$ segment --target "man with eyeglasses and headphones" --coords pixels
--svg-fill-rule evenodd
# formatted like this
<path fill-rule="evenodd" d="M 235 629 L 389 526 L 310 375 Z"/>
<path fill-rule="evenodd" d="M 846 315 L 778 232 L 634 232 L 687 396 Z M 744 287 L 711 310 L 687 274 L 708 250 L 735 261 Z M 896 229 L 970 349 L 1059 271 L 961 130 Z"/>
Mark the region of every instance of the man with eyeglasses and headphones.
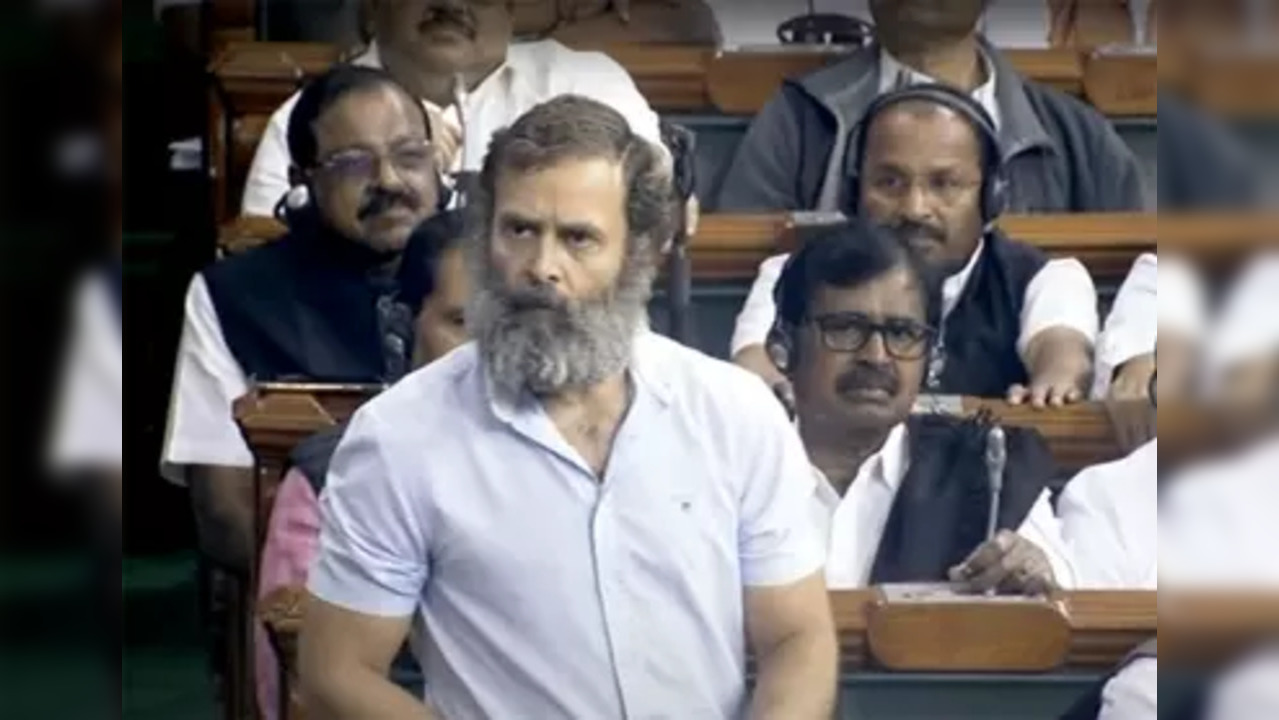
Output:
<path fill-rule="evenodd" d="M 987 452 L 993 428 L 987 417 L 964 419 L 942 415 L 911 415 L 928 372 L 929 354 L 941 316 L 939 289 L 914 251 L 883 229 L 859 218 L 819 229 L 787 263 L 776 289 L 777 319 L 769 335 L 769 352 L 793 385 L 795 420 L 819 482 L 814 505 L 815 522 L 828 539 L 827 584 L 836 589 L 895 582 L 952 582 L 958 590 L 1036 594 L 1073 585 L 1073 573 L 1046 487 L 1055 467 L 1044 441 L 1036 433 L 1016 428 L 999 429 L 1006 451 L 997 506 L 993 512 Z"/>
<path fill-rule="evenodd" d="M 340 65 L 312 82 L 301 92 L 289 125 L 292 188 L 277 206 L 277 214 L 289 227 L 284 238 L 209 266 L 194 277 L 186 298 L 184 327 L 179 345 L 162 466 L 166 478 L 190 487 L 201 551 L 220 566 L 245 572 L 254 548 L 250 530 L 253 508 L 251 451 L 233 419 L 232 403 L 249 391 L 250 382 L 299 381 L 378 384 L 396 381 L 411 368 L 414 311 L 400 302 L 401 256 L 415 228 L 450 202 L 437 165 L 425 109 L 385 71 L 371 68 Z"/>
<path fill-rule="evenodd" d="M 945 277 L 941 284 L 942 315 L 924 383 L 926 393 L 995 397 L 1042 406 L 1067 404 L 1082 399 L 1092 371 L 1092 350 L 1098 327 L 1096 288 L 1085 267 L 1075 259 L 1050 259 L 1033 247 L 1006 238 L 994 224 L 1007 206 L 1010 188 L 998 134 L 982 105 L 964 94 L 941 84 L 908 87 L 881 96 L 869 107 L 850 148 L 849 173 L 857 178 L 846 208 L 853 214 L 886 228 L 921 255 L 934 272 Z M 735 360 L 776 386 L 785 382 L 762 347 L 775 312 L 771 290 L 785 258 L 781 256 L 766 261 L 738 320 L 733 345 Z"/>

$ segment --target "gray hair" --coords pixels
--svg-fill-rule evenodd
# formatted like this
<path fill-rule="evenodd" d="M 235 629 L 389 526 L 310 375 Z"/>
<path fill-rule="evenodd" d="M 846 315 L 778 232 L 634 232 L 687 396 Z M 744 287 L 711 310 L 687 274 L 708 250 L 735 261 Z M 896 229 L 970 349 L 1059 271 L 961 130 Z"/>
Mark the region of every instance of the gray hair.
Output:
<path fill-rule="evenodd" d="M 589 99 L 567 94 L 537 106 L 506 129 L 495 133 L 469 204 L 474 238 L 469 244 L 476 283 L 466 315 L 468 328 L 477 341 L 495 391 L 517 398 L 524 390 L 542 398 L 594 385 L 627 368 L 634 336 L 644 324 L 661 245 L 674 231 L 671 176 L 658 148 L 633 133 L 624 118 L 610 107 Z M 627 253 L 615 284 L 599 296 L 567 301 L 550 288 L 508 289 L 493 262 L 491 247 L 496 200 L 495 191 L 500 172 L 533 172 L 569 160 L 602 158 L 620 162 L 626 187 Z"/>

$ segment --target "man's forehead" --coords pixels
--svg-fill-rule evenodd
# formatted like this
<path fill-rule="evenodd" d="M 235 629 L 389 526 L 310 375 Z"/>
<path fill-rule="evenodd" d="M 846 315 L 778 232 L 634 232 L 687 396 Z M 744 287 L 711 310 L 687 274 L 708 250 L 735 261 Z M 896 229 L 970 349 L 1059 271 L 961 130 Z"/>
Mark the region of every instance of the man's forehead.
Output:
<path fill-rule="evenodd" d="M 322 144 L 328 141 L 344 143 L 358 143 L 363 142 L 384 143 L 407 137 L 424 137 L 426 130 L 424 114 L 406 94 L 390 86 L 377 86 L 350 92 L 326 108 L 320 115 L 315 125 L 317 140 Z"/>
<path fill-rule="evenodd" d="M 527 169 L 507 168 L 499 172 L 496 185 L 499 212 L 524 219 L 559 223 L 602 222 L 615 217 L 625 208 L 626 188 L 620 163 L 606 158 L 569 159 L 544 167 Z"/>
<path fill-rule="evenodd" d="M 919 288 L 911 276 L 903 269 L 896 269 L 872 279 L 850 286 L 823 283 L 818 285 L 812 299 L 811 315 L 836 313 L 858 313 L 874 318 L 901 318 L 923 321 L 925 313 Z"/>
<path fill-rule="evenodd" d="M 908 151 L 914 154 L 930 154 L 934 152 L 944 152 L 950 155 L 976 158 L 980 152 L 980 139 L 971 123 L 955 110 L 932 103 L 906 101 L 885 109 L 873 118 L 867 128 L 866 153 L 868 157 L 902 153 Z"/>

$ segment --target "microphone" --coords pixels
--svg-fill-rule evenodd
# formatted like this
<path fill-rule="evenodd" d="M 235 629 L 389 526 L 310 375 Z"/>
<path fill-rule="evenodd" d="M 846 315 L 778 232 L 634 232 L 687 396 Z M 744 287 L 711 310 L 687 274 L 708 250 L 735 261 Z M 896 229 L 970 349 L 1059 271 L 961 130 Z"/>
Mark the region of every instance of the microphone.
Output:
<path fill-rule="evenodd" d="M 1007 461 L 1007 445 L 1006 434 L 1002 427 L 995 425 L 988 430 L 985 457 L 985 462 L 990 490 L 989 513 L 987 527 L 986 540 L 990 542 L 994 538 L 998 530 L 998 522 L 1004 477 Z"/>

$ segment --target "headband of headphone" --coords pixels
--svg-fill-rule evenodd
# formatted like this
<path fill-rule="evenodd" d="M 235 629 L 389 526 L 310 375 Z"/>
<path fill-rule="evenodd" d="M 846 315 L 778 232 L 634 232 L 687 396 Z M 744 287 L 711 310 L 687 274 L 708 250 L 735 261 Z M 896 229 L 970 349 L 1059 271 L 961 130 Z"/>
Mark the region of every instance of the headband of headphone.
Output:
<path fill-rule="evenodd" d="M 853 137 L 845 157 L 845 176 L 858 179 L 849 183 L 849 205 L 853 215 L 857 212 L 860 195 L 860 179 L 870 127 L 879 114 L 904 102 L 925 102 L 945 107 L 964 118 L 975 131 L 982 146 L 982 186 L 981 211 L 983 228 L 988 231 L 1005 210 L 1008 202 L 1008 186 L 998 131 L 992 117 L 981 104 L 968 95 L 949 86 L 938 84 L 923 84 L 903 87 L 880 95 L 872 101 L 853 130 Z"/>

